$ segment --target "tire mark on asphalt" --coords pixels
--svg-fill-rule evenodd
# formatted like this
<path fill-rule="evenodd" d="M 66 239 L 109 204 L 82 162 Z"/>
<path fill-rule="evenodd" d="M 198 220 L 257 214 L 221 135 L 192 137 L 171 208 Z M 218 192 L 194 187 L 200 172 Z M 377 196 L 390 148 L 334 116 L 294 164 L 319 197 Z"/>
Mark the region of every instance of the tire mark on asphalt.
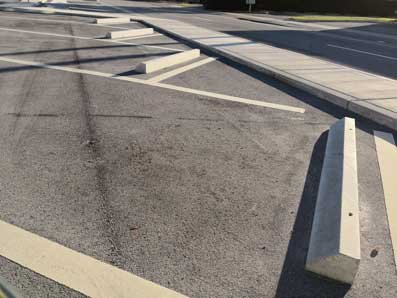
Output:
<path fill-rule="evenodd" d="M 37 90 L 35 90 L 35 85 L 38 79 L 40 73 L 40 69 L 30 69 L 24 77 L 23 82 L 21 86 L 21 91 L 17 97 L 19 99 L 14 106 L 14 115 L 22 115 L 25 108 L 28 103 L 35 99 L 38 99 L 37 94 Z M 30 132 L 39 118 L 35 116 L 33 117 L 15 117 L 11 125 L 11 133 L 14 137 L 15 142 L 11 147 L 18 149 L 21 145 L 24 140 L 23 135 L 29 135 L 29 130 Z M 42 109 L 40 106 L 40 102 L 39 100 L 35 102 L 34 108 L 29 108 L 29 111 L 33 109 L 32 113 L 33 115 L 41 113 Z M 38 50 L 42 50 L 43 48 L 47 48 L 51 41 L 42 41 Z M 39 55 L 38 53 L 34 55 L 34 59 Z"/>
<path fill-rule="evenodd" d="M 120 247 L 120 243 L 118 235 L 115 229 L 115 217 L 113 209 L 109 200 L 109 193 L 106 180 L 107 171 L 103 160 L 95 123 L 94 118 L 95 118 L 90 112 L 92 106 L 89 93 L 86 85 L 84 76 L 79 73 L 77 84 L 78 82 L 78 89 L 81 95 L 82 113 L 82 119 L 85 131 L 83 132 L 83 136 L 85 143 L 94 162 L 96 184 L 100 200 L 99 202 L 101 211 L 103 213 L 104 217 L 105 232 L 111 246 L 111 250 L 109 262 L 119 267 L 123 268 L 124 260 Z M 78 51 L 74 50 L 72 52 L 78 68 L 80 68 L 80 59 Z M 73 25 L 69 24 L 68 30 L 71 35 L 74 35 Z M 73 48 L 76 48 L 76 40 L 72 39 L 71 43 Z"/>
<path fill-rule="evenodd" d="M 23 82 L 21 87 L 21 91 L 18 97 L 19 100 L 15 103 L 14 108 L 14 112 L 12 113 L 18 114 L 22 113 L 27 101 L 31 96 L 33 92 L 33 87 L 38 75 L 39 69 L 32 69 L 23 76 Z M 15 136 L 20 122 L 20 118 L 16 117 L 12 124 L 11 133 Z M 22 135 L 23 129 L 17 137 L 15 146 L 17 146 Z M 36 58 L 37 54 L 33 57 Z"/>

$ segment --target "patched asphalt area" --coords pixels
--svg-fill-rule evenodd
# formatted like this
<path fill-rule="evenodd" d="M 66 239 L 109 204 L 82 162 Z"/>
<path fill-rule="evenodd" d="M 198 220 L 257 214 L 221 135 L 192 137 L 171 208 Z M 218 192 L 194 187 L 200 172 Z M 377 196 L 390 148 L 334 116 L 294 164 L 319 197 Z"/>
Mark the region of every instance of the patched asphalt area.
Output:
<path fill-rule="evenodd" d="M 1 143 L 0 178 L 0 219 L 192 297 L 393 297 L 397 294 L 395 270 L 372 131 L 380 128 L 362 120 L 358 121 L 357 139 L 359 178 L 362 258 L 359 273 L 352 288 L 314 276 L 303 270 L 326 140 L 326 129 L 345 113 L 305 93 L 232 64 L 215 61 L 164 81 L 169 84 L 304 108 L 306 112 L 302 114 L 230 102 L 151 86 L 75 73 L 33 68 L 0 61 L 0 86 L 2 93 L 0 104 Z M 143 59 L 150 59 L 163 50 L 145 49 L 149 56 L 137 58 L 143 48 L 83 40 L 35 37 L 25 33 L 14 38 L 1 31 L 0 49 L 15 54 L 7 57 L 113 73 L 126 72 Z M 79 297 L 75 292 L 1 258 L 0 274 L 26 297 Z M 71 34 L 90 36 L 106 30 L 73 24 Z M 182 48 L 187 47 L 168 37 L 159 37 L 162 43 L 175 43 Z M 129 77 L 149 78 L 155 75 L 139 76 L 130 72 Z M 69 30 L 67 26 L 57 30 L 63 34 Z M 375 258 L 370 256 L 375 248 L 379 252 Z M 34 53 L 14 53 L 24 51 L 43 51 Z"/>

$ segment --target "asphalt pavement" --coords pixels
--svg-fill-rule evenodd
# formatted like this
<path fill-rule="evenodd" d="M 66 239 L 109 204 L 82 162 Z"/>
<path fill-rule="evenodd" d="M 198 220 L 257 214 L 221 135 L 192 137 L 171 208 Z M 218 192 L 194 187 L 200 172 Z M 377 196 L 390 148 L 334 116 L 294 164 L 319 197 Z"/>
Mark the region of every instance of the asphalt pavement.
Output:
<path fill-rule="evenodd" d="M 103 38 L 111 28 L 91 25 L 94 19 L 83 17 L 0 12 L 0 121 L 2 129 L 0 133 L 0 220 L 191 297 L 396 297 L 397 279 L 387 220 L 373 131 L 386 129 L 357 117 L 357 137 L 362 258 L 358 275 L 352 287 L 307 273 L 304 268 L 328 128 L 337 120 L 350 114 L 315 97 L 241 66 L 219 59 L 169 78 L 163 82 L 165 86 L 152 84 L 147 81 L 172 69 L 149 75 L 138 74 L 133 70 L 140 62 L 165 56 L 190 47 L 160 33 L 136 39 L 111 42 Z M 67 287 L 18 264 L 1 255 L 0 260 L 0 275 L 24 297 L 84 297 L 71 285 Z M 249 104 L 243 99 L 248 99 L 304 109 L 304 113 Z M 121 28 L 142 28 L 141 23 L 114 25 Z M 240 102 L 226 101 L 219 94 L 242 98 Z M 42 251 L 25 251 L 39 262 Z M 203 53 L 199 59 L 209 58 Z M 206 91 L 209 96 L 195 91 Z M 122 81 L 120 76 L 132 79 Z"/>

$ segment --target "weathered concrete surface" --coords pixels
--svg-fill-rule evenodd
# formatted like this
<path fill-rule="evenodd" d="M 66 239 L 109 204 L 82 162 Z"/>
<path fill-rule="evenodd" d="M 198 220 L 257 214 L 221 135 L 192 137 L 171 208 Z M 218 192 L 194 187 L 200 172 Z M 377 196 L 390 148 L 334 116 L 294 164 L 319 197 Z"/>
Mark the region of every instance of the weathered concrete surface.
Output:
<path fill-rule="evenodd" d="M 345 118 L 338 121 L 330 128 L 324 161 L 312 228 L 310 244 L 305 269 L 321 275 L 347 283 L 352 283 L 358 270 L 360 259 L 360 233 L 359 218 L 357 164 L 356 147 L 355 120 L 351 118 Z"/>
<path fill-rule="evenodd" d="M 136 68 L 136 71 L 142 73 L 150 73 L 173 66 L 192 60 L 200 57 L 200 50 L 196 49 L 186 51 L 167 56 L 140 63 Z"/>
<path fill-rule="evenodd" d="M 117 31 L 110 32 L 107 34 L 107 38 L 113 39 L 122 38 L 132 37 L 148 35 L 153 34 L 153 32 L 154 32 L 152 28 L 145 28 L 141 29 L 136 29 Z"/>

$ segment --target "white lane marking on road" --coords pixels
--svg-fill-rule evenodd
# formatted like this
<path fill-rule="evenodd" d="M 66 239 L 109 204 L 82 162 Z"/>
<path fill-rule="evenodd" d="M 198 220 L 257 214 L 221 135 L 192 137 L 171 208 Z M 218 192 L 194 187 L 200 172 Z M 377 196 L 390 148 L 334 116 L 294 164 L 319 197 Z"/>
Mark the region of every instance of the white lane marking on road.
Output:
<path fill-rule="evenodd" d="M 377 153 L 383 188 L 386 208 L 389 225 L 389 229 L 391 237 L 395 260 L 395 264 L 397 267 L 397 186 L 396 182 L 397 172 L 397 147 L 394 138 L 392 134 L 379 131 L 374 131 L 374 135 Z"/>
<path fill-rule="evenodd" d="M 58 37 L 77 39 L 90 40 L 101 42 L 114 43 L 121 44 L 130 45 L 147 48 L 151 48 L 167 50 L 177 52 L 181 52 L 185 50 L 183 50 L 172 48 L 156 46 L 147 45 L 142 43 L 142 44 L 128 42 L 115 40 L 105 39 L 99 39 L 90 37 L 78 36 L 71 35 L 59 34 L 44 32 L 40 32 L 25 30 L 15 29 L 0 27 L 1 32 L 2 31 L 6 31 L 23 33 L 37 35 L 53 36 Z"/>
<path fill-rule="evenodd" d="M 37 273 L 79 292 L 90 297 L 128 297 L 155 298 L 159 297 L 176 298 L 187 297 L 176 292 L 139 277 L 133 274 L 110 265 L 51 241 L 3 221 L 0 221 L 0 255 Z"/>
<path fill-rule="evenodd" d="M 159 82 L 172 77 L 201 66 L 209 63 L 216 60 L 216 58 L 209 57 L 200 61 L 181 67 L 159 75 L 149 79 L 148 82 Z"/>
<path fill-rule="evenodd" d="M 53 65 L 49 65 L 31 61 L 10 58 L 4 57 L 0 57 L 0 61 L 43 68 L 69 72 L 76 73 L 91 75 L 124 81 L 166 89 L 192 94 L 205 96 L 209 98 L 221 99 L 229 101 L 270 108 L 274 109 L 300 113 L 304 113 L 305 109 L 267 102 L 243 98 L 227 95 L 182 87 L 167 84 L 152 82 L 148 82 L 147 80 L 143 80 L 124 76 L 119 76 L 107 73 L 100 72 L 75 68 L 64 67 Z"/>
<path fill-rule="evenodd" d="M 20 17 L 14 16 L 1 16 L 2 19 L 8 18 L 9 19 L 15 19 L 28 20 L 40 22 L 48 22 L 70 24 L 83 25 L 99 27 L 113 28 L 116 29 L 128 29 L 128 27 L 122 27 L 106 25 L 99 24 L 95 24 L 75 21 L 65 20 L 44 19 L 38 18 Z M 135 23 L 137 22 L 132 22 Z"/>
<path fill-rule="evenodd" d="M 378 54 L 364 51 L 359 50 L 346 47 L 344 47 L 336 45 L 331 44 L 327 44 L 327 46 L 341 49 L 349 51 L 351 51 L 365 54 L 379 57 L 392 60 L 397 60 L 397 57 L 392 57 Z"/>

